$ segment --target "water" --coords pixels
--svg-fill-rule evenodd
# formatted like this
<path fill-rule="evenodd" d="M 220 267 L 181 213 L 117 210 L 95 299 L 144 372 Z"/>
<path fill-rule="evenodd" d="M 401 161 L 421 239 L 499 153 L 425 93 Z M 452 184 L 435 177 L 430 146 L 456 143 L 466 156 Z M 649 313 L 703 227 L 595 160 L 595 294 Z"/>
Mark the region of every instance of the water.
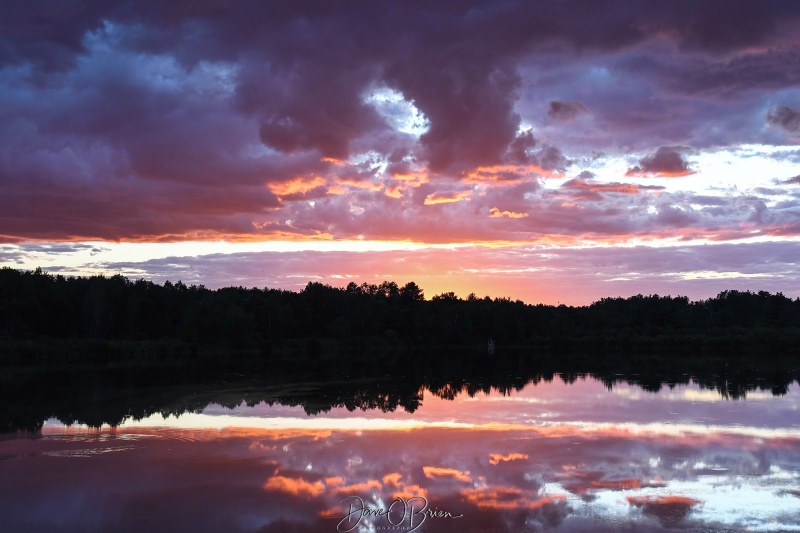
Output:
<path fill-rule="evenodd" d="M 51 417 L 35 433 L 9 433 L 0 438 L 0 530 L 7 531 L 250 531 L 265 532 L 408 531 L 433 532 L 626 531 L 800 531 L 800 387 L 795 381 L 775 395 L 768 389 L 747 390 L 735 398 L 690 382 L 650 392 L 625 382 L 612 386 L 586 375 L 570 383 L 557 379 L 470 395 L 462 387 L 443 384 L 399 394 L 366 384 L 353 401 L 343 402 L 324 386 L 285 387 L 253 395 L 254 388 L 237 389 L 233 384 L 204 396 L 194 391 L 170 408 L 169 402 L 156 406 L 170 416 L 147 411 L 142 419 L 127 418 L 115 427 L 67 426 Z M 280 401 L 255 401 L 265 395 Z"/>

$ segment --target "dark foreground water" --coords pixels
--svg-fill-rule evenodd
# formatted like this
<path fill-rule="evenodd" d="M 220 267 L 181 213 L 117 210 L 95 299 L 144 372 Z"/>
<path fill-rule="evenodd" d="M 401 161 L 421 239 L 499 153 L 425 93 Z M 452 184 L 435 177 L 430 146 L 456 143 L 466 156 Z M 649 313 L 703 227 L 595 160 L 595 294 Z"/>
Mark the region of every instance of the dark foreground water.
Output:
<path fill-rule="evenodd" d="M 736 398 L 690 383 L 649 392 L 634 384 L 618 383 L 611 388 L 590 376 L 568 383 L 558 378 L 500 392 L 465 394 L 460 387 L 438 386 L 434 395 L 427 388 L 399 401 L 380 394 L 327 410 L 329 389 L 308 384 L 280 390 L 281 403 L 251 402 L 231 409 L 199 399 L 197 410 L 179 415 L 149 414 L 139 421 L 129 417 L 116 427 L 67 426 L 52 418 L 37 431 L 0 434 L 0 531 L 16 531 L 369 532 L 686 531 L 800 531 L 800 387 L 795 381 L 778 392 L 754 389 Z M 217 392 L 225 404 L 242 395 Z M 312 398 L 323 408 L 308 407 Z"/>

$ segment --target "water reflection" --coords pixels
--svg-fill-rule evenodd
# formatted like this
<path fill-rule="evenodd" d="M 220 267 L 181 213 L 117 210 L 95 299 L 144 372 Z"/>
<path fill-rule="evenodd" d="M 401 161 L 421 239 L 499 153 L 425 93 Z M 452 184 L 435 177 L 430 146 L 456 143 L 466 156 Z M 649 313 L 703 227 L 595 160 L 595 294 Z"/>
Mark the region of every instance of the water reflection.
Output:
<path fill-rule="evenodd" d="M 349 411 L 415 412 L 421 407 L 423 390 L 435 397 L 448 400 L 490 394 L 494 397 L 516 396 L 529 385 L 537 385 L 542 392 L 554 383 L 558 387 L 591 378 L 604 388 L 616 394 L 626 394 L 643 402 L 655 393 L 662 397 L 677 387 L 695 383 L 695 399 L 705 398 L 713 403 L 720 399 L 734 400 L 784 396 L 798 378 L 797 370 L 768 370 L 749 367 L 735 369 L 723 367 L 713 372 L 703 368 L 677 373 L 642 374 L 637 371 L 555 372 L 547 369 L 551 362 L 521 360 L 493 366 L 440 369 L 432 373 L 422 364 L 408 367 L 414 371 L 427 370 L 421 374 L 350 377 L 297 376 L 256 373 L 248 375 L 229 375 L 203 368 L 100 368 L 83 371 L 16 373 L 0 372 L 0 431 L 38 431 L 46 419 L 55 418 L 67 424 L 108 425 L 117 426 L 127 420 L 145 418 L 157 413 L 168 414 L 196 413 L 213 404 L 234 408 L 244 402 L 251 407 L 262 403 L 301 407 L 306 414 L 324 414 L 342 407 Z M 582 398 L 578 401 L 593 413 L 600 409 L 612 412 L 619 403 L 600 389 L 601 403 L 595 398 Z M 638 411 L 646 418 L 652 417 L 651 406 Z M 720 423 L 728 423 L 728 417 L 719 410 Z M 757 416 L 772 416 L 771 410 Z"/>
<path fill-rule="evenodd" d="M 37 434 L 9 434 L 0 441 L 0 512 L 4 531 L 190 531 L 333 532 L 351 527 L 353 531 L 499 532 L 542 531 L 754 531 L 800 530 L 800 386 L 791 383 L 780 396 L 755 390 L 745 401 L 728 399 L 696 384 L 665 386 L 655 395 L 634 384 L 618 384 L 610 390 L 602 379 L 579 377 L 540 382 L 500 393 L 465 391 L 460 386 L 426 387 L 402 398 L 416 398 L 412 409 L 358 410 L 353 404 L 331 405 L 312 416 L 303 395 L 313 396 L 310 386 L 291 402 L 241 402 L 240 388 L 228 396 L 228 408 L 214 403 L 182 416 L 158 413 L 110 427 L 67 426 L 50 419 Z M 358 498 L 371 512 L 347 517 Z M 396 503 L 393 516 L 379 514 Z M 384 395 L 374 403 L 384 405 L 390 395 Z"/>

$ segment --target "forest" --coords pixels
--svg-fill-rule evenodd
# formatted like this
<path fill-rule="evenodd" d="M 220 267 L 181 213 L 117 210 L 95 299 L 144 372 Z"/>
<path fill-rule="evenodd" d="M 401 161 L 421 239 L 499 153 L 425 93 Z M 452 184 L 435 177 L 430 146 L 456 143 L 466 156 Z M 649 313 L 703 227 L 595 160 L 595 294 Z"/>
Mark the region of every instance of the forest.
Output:
<path fill-rule="evenodd" d="M 410 354 L 426 353 L 450 362 L 464 356 L 485 357 L 489 338 L 497 344 L 496 357 L 583 357 L 592 362 L 653 355 L 675 358 L 720 357 L 753 357 L 796 360 L 800 344 L 800 300 L 766 292 L 724 291 L 707 300 L 691 301 L 685 296 L 638 295 L 626 298 L 604 298 L 586 306 L 527 304 L 518 300 L 443 293 L 426 299 L 422 288 L 414 283 L 350 284 L 342 289 L 311 281 L 302 291 L 233 287 L 211 290 L 203 286 L 133 280 L 120 276 L 65 277 L 44 272 L 1 268 L 0 273 L 0 367 L 99 364 L 205 362 L 231 365 L 246 362 L 264 365 L 324 368 L 344 364 L 394 365 Z"/>

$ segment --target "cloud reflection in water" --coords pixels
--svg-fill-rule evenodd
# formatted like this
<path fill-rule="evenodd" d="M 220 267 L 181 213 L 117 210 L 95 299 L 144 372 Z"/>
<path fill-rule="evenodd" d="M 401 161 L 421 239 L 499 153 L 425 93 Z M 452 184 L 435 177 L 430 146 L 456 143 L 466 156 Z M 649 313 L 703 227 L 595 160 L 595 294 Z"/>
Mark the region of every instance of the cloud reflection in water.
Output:
<path fill-rule="evenodd" d="M 798 388 L 792 385 L 787 396 L 750 402 L 712 401 L 680 388 L 630 399 L 628 394 L 609 394 L 598 382 L 580 381 L 572 386 L 555 383 L 529 387 L 511 396 L 460 396 L 454 401 L 426 397 L 416 413 L 341 413 L 335 410 L 318 417 L 305 417 L 299 407 L 261 406 L 225 411 L 211 407 L 202 414 L 174 419 L 152 418 L 113 429 L 66 428 L 48 422 L 39 438 L 6 437 L 0 445 L 0 511 L 6 531 L 82 530 L 89 531 L 335 531 L 348 509 L 342 499 L 358 497 L 373 509 L 386 509 L 396 498 L 426 497 L 430 509 L 463 516 L 457 519 L 427 517 L 418 532 L 614 531 L 633 528 L 638 531 L 800 529 L 800 434 L 787 416 L 797 406 Z M 387 526 L 386 517 L 368 516 L 359 525 Z M 540 411 L 553 415 L 545 421 L 534 415 Z M 590 403 L 601 394 L 606 403 Z M 266 427 L 253 427 L 260 419 Z"/>

